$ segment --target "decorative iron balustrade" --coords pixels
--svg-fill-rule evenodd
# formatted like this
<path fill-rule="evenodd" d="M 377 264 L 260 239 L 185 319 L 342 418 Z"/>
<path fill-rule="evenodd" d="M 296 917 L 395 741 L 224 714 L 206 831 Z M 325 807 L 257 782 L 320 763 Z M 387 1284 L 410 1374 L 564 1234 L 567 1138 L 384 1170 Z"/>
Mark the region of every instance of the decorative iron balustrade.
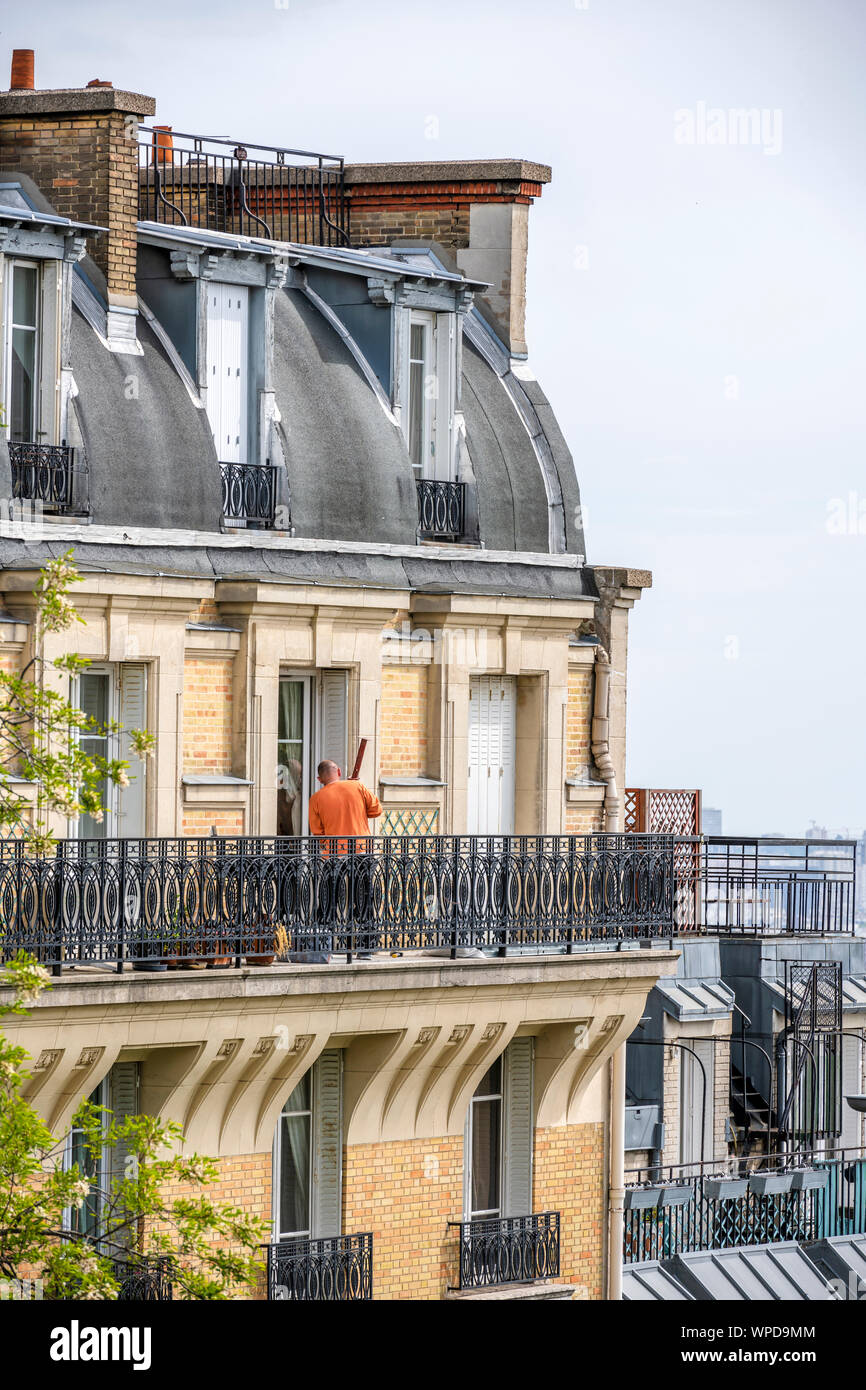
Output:
<path fill-rule="evenodd" d="M 464 535 L 465 493 L 465 484 L 461 482 L 441 481 L 426 479 L 416 479 L 418 501 L 419 531 L 422 536 L 430 538 L 460 538 Z"/>
<path fill-rule="evenodd" d="M 52 857 L 33 858 L 21 841 L 0 841 L 0 958 L 25 949 L 59 974 L 64 963 L 136 964 L 140 967 L 272 962 L 275 954 L 309 949 L 353 955 L 357 951 L 459 950 L 470 946 L 498 952 L 571 951 L 583 944 L 670 936 L 673 911 L 673 848 L 660 837 L 596 835 L 578 836 L 255 838 L 72 840 L 58 842 Z"/>
<path fill-rule="evenodd" d="M 624 1212 L 624 1264 L 666 1259 L 690 1251 L 713 1250 L 790 1241 L 814 1241 L 834 1236 L 866 1233 L 866 1149 L 798 1153 L 787 1158 L 742 1160 L 735 1174 L 709 1164 L 634 1170 L 637 1180 L 627 1185 L 627 1206 L 641 1192 L 648 1205 L 632 1205 Z M 669 1204 L 661 1194 L 664 1189 L 692 1188 L 690 1200 Z M 659 1201 L 649 1206 L 657 1192 Z"/>
<path fill-rule="evenodd" d="M 220 463 L 222 490 L 222 509 L 224 521 L 242 523 L 263 529 L 273 527 L 276 513 L 276 468 L 270 464 Z"/>
<path fill-rule="evenodd" d="M 560 1266 L 560 1212 L 547 1212 L 522 1217 L 488 1218 L 449 1224 L 459 1226 L 459 1286 L 461 1290 L 535 1281 L 559 1276 Z"/>
<path fill-rule="evenodd" d="M 72 489 L 74 449 L 65 444 L 55 445 L 26 442 L 10 441 L 8 445 L 12 477 L 12 490 L 14 499 L 29 500 L 40 503 L 44 511 L 67 512 L 72 504 Z"/>
<path fill-rule="evenodd" d="M 140 220 L 183 226 L 189 225 L 237 235 L 324 246 L 348 244 L 349 210 L 342 157 L 175 132 L 163 127 L 140 127 L 138 215 Z"/>
<path fill-rule="evenodd" d="M 854 933 L 855 916 L 856 840 L 836 841 L 731 837 L 677 837 L 677 930 L 721 934 Z"/>
<path fill-rule="evenodd" d="M 296 1239 L 267 1245 L 267 1295 L 269 1301 L 367 1301 L 372 1299 L 372 1269 L 373 1237 L 371 1233 L 316 1239 Z"/>
<path fill-rule="evenodd" d="M 114 1261 L 114 1274 L 119 1284 L 118 1301 L 173 1301 L 173 1287 L 170 1257 L 164 1256 L 150 1257 L 142 1256 L 131 1256 L 127 1259 Z"/>

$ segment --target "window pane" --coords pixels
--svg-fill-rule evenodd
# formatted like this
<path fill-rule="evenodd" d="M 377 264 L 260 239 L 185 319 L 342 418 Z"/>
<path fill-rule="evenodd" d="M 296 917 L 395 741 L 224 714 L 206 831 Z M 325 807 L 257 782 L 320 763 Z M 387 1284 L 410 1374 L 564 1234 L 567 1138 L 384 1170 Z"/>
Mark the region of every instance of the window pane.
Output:
<path fill-rule="evenodd" d="M 502 1061 L 501 1057 L 496 1059 L 492 1065 L 484 1075 L 476 1088 L 475 1095 L 480 1096 L 499 1095 L 501 1091 L 501 1073 Z"/>
<path fill-rule="evenodd" d="M 413 362 L 410 366 L 409 435 L 409 452 L 413 468 L 418 472 L 422 472 L 424 463 L 424 363 Z"/>
<path fill-rule="evenodd" d="M 308 1111 L 311 1107 L 311 1080 L 312 1072 L 308 1071 L 291 1094 L 284 1107 L 283 1113 L 287 1114 Z"/>
<path fill-rule="evenodd" d="M 79 706 L 82 711 L 97 721 L 100 725 L 104 725 L 109 716 L 109 677 L 107 673 L 81 674 L 80 681 Z M 109 750 L 107 737 L 84 732 L 80 738 L 80 746 L 87 755 L 93 757 L 108 757 Z M 88 815 L 80 817 L 78 834 L 80 838 L 105 838 L 109 832 L 107 817 L 100 822 Z M 110 789 L 108 779 L 104 779 L 98 787 L 103 809 L 108 807 Z"/>
<path fill-rule="evenodd" d="M 278 735 L 278 803 L 277 834 L 282 835 L 301 835 L 304 830 L 304 793 L 307 782 L 307 770 L 305 766 L 304 731 L 304 710 L 306 682 L 301 679 L 282 679 L 279 684 Z"/>
<path fill-rule="evenodd" d="M 13 323 L 18 326 L 36 327 L 37 299 L 37 271 L 36 267 L 15 266 L 14 271 L 13 308 Z"/>
<path fill-rule="evenodd" d="M 16 441 L 33 441 L 35 433 L 36 375 L 36 333 L 28 330 L 15 328 L 12 333 L 11 379 L 10 388 L 10 437 Z"/>
<path fill-rule="evenodd" d="M 283 1236 L 308 1234 L 310 1227 L 310 1158 L 311 1116 L 307 1115 L 282 1116 L 280 1140 L 279 1209 L 279 1235 Z"/>
<path fill-rule="evenodd" d="M 500 1206 L 499 1178 L 500 1172 L 501 1100 L 474 1102 L 472 1117 L 472 1212 L 497 1214 Z"/>

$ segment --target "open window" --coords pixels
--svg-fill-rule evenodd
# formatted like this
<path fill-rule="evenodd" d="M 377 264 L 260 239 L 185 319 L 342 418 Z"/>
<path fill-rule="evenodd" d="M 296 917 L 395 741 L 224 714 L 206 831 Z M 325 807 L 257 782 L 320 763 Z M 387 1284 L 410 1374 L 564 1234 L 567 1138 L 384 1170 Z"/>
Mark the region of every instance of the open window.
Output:
<path fill-rule="evenodd" d="M 308 834 L 308 799 L 316 789 L 316 768 L 320 760 L 327 758 L 336 761 L 345 773 L 348 759 L 348 673 L 343 670 L 325 670 L 315 673 L 284 674 L 279 680 L 277 761 L 278 769 L 277 835 L 299 836 Z"/>
<path fill-rule="evenodd" d="M 121 758 L 129 763 L 129 785 L 121 788 L 105 779 L 101 789 L 101 799 L 105 814 L 101 821 L 90 815 L 81 816 L 74 832 L 77 838 L 100 839 L 119 837 L 138 837 L 146 834 L 146 763 L 132 751 L 129 731 L 146 727 L 146 666 L 138 663 L 119 663 L 105 666 L 93 666 L 79 675 L 77 701 L 79 708 L 104 728 L 112 719 L 123 727 L 118 735 L 83 731 L 79 740 L 83 750 L 92 757 Z"/>
<path fill-rule="evenodd" d="M 342 1116 L 342 1052 L 336 1049 L 325 1050 L 287 1098 L 277 1125 L 273 1148 L 274 1237 L 277 1242 L 293 1239 L 315 1239 L 339 1235 L 341 1230 Z"/>
<path fill-rule="evenodd" d="M 464 1221 L 528 1215 L 532 1210 L 532 1174 L 533 1128 L 532 1103 L 533 1039 L 519 1038 L 512 1041 L 501 1056 L 494 1061 L 481 1079 L 469 1104 L 464 1135 Z"/>

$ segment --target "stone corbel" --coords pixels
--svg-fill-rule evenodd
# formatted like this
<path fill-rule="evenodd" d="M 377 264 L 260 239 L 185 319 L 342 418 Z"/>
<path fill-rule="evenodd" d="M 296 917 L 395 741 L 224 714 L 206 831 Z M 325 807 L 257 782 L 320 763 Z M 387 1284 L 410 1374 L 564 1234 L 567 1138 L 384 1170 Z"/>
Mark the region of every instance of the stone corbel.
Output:
<path fill-rule="evenodd" d="M 64 246 L 63 261 L 70 263 L 79 263 L 85 254 L 87 242 L 85 237 L 79 234 L 67 233 L 64 237 Z"/>
<path fill-rule="evenodd" d="M 276 256 L 267 268 L 266 282 L 267 288 L 280 289 L 285 287 L 290 271 L 289 259 L 285 256 Z"/>
<path fill-rule="evenodd" d="M 184 281 L 190 281 L 198 278 L 202 253 L 190 248 L 184 248 L 180 250 L 171 250 L 170 255 L 170 264 L 172 273 L 177 280 Z"/>
<path fill-rule="evenodd" d="M 535 1052 L 535 1083 L 537 1110 L 535 1122 L 538 1128 L 560 1127 L 572 1122 L 580 1101 L 590 1082 L 604 1063 L 628 1036 L 636 1020 L 621 1014 L 600 1014 L 594 1017 L 551 1025 L 537 1036 Z"/>
<path fill-rule="evenodd" d="M 404 302 L 406 291 L 405 282 L 398 280 L 393 280 L 382 277 L 367 277 L 368 296 L 371 302 L 378 307 L 399 306 Z"/>

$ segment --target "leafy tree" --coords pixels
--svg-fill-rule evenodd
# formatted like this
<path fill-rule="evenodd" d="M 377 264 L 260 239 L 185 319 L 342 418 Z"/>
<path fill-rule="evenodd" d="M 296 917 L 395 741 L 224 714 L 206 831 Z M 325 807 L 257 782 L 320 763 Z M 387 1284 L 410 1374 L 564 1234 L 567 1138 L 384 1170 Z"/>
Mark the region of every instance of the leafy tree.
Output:
<path fill-rule="evenodd" d="M 53 843 L 49 817 L 57 813 L 73 819 L 85 814 L 103 820 L 102 789 L 106 781 L 122 787 L 129 784 L 127 761 L 90 754 L 81 747 L 81 735 L 113 737 L 123 731 L 116 721 L 100 722 L 80 710 L 51 684 L 50 670 L 74 676 L 87 668 L 89 661 L 71 652 L 46 663 L 43 656 L 45 635 L 64 631 L 83 621 L 69 595 L 73 585 L 82 581 L 70 551 L 45 565 L 35 590 L 37 601 L 32 657 L 20 673 L 0 672 L 0 836 L 17 828 L 35 854 L 44 854 Z M 129 732 L 132 750 L 141 757 L 153 750 L 153 736 L 141 730 Z M 35 805 L 15 789 L 13 775 L 36 784 Z"/>
<path fill-rule="evenodd" d="M 135 1262 L 140 1256 L 165 1258 L 176 1298 L 201 1300 L 227 1299 L 249 1287 L 261 1268 L 256 1249 L 267 1239 L 265 1222 L 232 1205 L 214 1202 L 206 1190 L 219 1176 L 214 1160 L 180 1154 L 181 1127 L 145 1115 L 116 1120 L 102 1107 L 83 1101 L 72 1122 L 83 1136 L 85 1152 L 96 1154 L 104 1147 L 125 1155 L 121 1172 L 96 1193 L 92 1176 L 77 1163 L 64 1167 L 65 1141 L 54 1136 L 21 1093 L 27 1054 L 0 1034 L 0 1280 L 41 1276 L 45 1298 L 116 1299 L 120 1286 L 116 1261 Z M 0 1015 L 24 1012 L 50 984 L 49 976 L 32 957 L 21 956 L 7 965 L 0 982 L 14 989 L 14 1003 L 0 1006 Z M 90 1232 L 74 1215 L 97 1198 L 98 1223 Z M 191 1192 L 187 1197 L 164 1195 L 181 1184 Z"/>

